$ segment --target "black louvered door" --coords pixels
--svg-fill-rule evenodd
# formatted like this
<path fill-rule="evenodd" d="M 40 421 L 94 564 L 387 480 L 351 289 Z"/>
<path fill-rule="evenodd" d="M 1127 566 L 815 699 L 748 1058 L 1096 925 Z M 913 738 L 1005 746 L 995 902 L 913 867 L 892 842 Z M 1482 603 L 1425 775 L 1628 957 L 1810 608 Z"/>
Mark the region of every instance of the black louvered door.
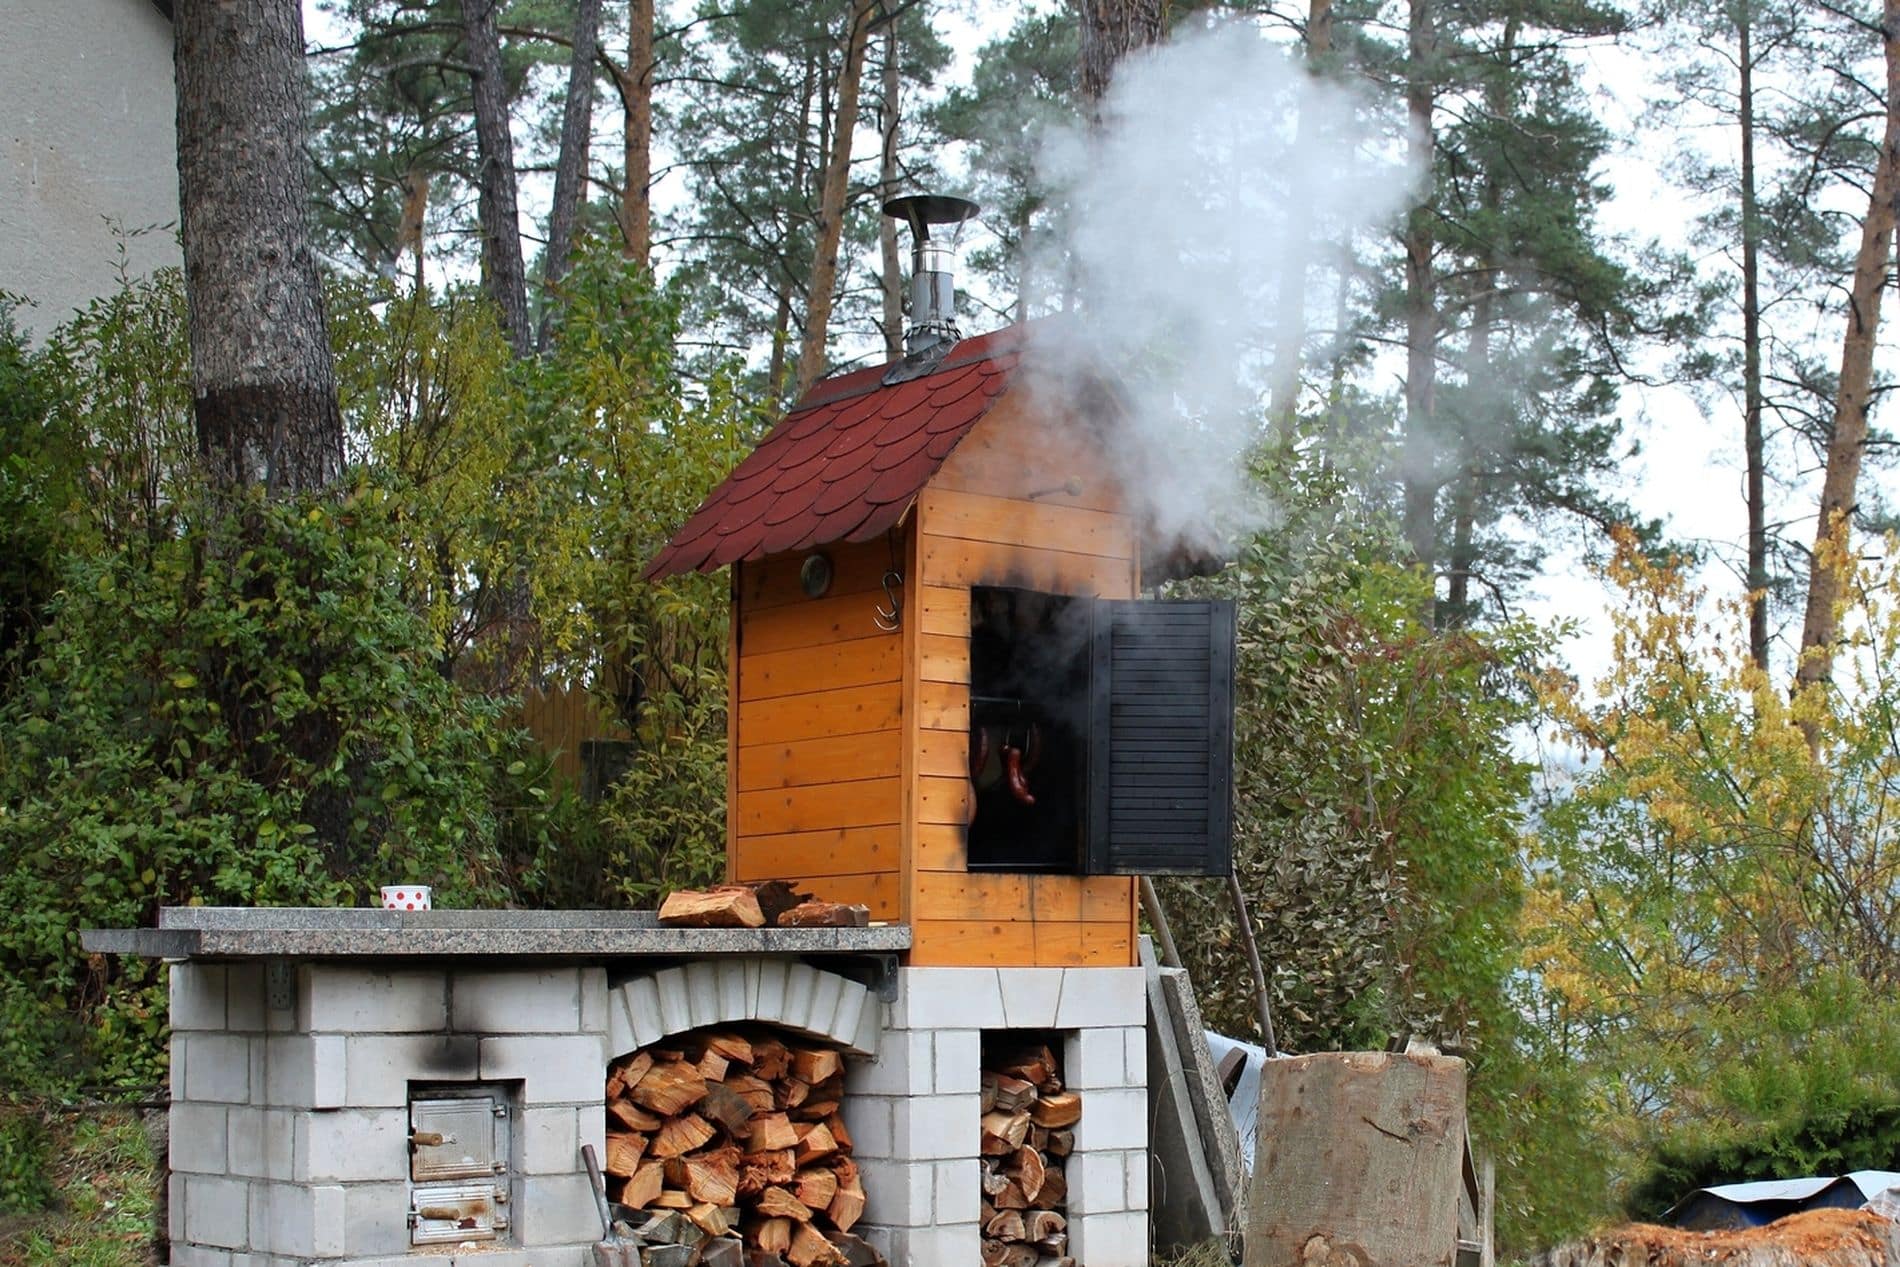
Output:
<path fill-rule="evenodd" d="M 1093 605 L 1087 870 L 1096 874 L 1226 875 L 1231 867 L 1233 680 L 1235 616 L 1231 601 L 1179 601 L 1099 600 Z"/>

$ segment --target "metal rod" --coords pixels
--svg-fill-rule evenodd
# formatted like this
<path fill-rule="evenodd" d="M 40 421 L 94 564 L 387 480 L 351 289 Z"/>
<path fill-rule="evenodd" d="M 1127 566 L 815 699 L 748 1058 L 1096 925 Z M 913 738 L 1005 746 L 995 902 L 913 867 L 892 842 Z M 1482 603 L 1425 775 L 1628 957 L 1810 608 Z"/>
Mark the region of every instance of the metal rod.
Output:
<path fill-rule="evenodd" d="M 1160 947 L 1163 966 L 1177 968 L 1183 966 L 1168 920 L 1152 878 L 1144 875 L 1140 877 L 1138 886 L 1141 905 L 1155 931 L 1156 937 Z"/>
<path fill-rule="evenodd" d="M 1255 984 L 1262 1042 L 1269 1059 L 1279 1054 L 1264 971 L 1248 912 L 1244 893 L 1236 872 L 1230 870 L 1227 878 L 1230 896 Z"/>

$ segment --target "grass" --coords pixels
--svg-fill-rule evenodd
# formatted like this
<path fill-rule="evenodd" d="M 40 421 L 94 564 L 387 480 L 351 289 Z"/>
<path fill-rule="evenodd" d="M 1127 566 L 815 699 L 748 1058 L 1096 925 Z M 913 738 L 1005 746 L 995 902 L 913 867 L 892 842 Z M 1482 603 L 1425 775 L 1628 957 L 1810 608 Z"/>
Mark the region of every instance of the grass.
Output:
<path fill-rule="evenodd" d="M 136 1112 L 126 1108 L 100 1108 L 81 1115 L 59 1115 L 50 1128 L 51 1156 L 49 1170 L 55 1199 L 48 1210 L 0 1215 L 0 1267 L 152 1267 L 158 1261 L 152 1249 L 155 1231 L 157 1168 L 150 1142 Z"/>

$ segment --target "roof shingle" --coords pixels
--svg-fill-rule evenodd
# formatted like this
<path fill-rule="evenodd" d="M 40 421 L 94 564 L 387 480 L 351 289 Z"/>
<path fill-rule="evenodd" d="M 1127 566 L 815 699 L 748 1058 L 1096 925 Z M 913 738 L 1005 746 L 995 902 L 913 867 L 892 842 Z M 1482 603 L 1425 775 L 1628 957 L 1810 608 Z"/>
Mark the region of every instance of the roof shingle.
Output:
<path fill-rule="evenodd" d="M 952 451 L 1001 396 L 1020 357 L 1021 338 L 1014 328 L 960 342 L 933 373 L 886 388 L 883 365 L 820 381 L 711 494 L 648 565 L 643 577 L 653 579 L 845 540 L 867 541 L 895 525 Z"/>

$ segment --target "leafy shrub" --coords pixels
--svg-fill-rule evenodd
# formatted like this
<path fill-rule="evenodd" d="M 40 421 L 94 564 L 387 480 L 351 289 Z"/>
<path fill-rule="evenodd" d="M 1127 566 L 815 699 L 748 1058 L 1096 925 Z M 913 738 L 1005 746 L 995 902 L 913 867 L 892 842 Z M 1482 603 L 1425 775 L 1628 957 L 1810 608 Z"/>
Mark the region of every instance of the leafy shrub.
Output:
<path fill-rule="evenodd" d="M 251 502 L 187 517 L 187 530 L 161 549 L 69 558 L 37 655 L 0 722 L 0 963 L 10 1020 L 41 1023 L 79 1004 L 93 1019 L 83 1049 L 102 1077 L 154 1078 L 165 1006 L 155 973 L 139 962 L 88 962 L 76 944 L 80 927 L 150 925 L 160 904 L 351 905 L 369 898 L 379 882 L 432 882 L 452 905 L 500 898 L 491 787 L 500 740 L 494 704 L 459 691 L 438 672 L 427 628 L 399 599 L 376 495 L 366 488 L 344 501 Z"/>
<path fill-rule="evenodd" d="M 51 1141 L 45 1124 L 38 1114 L 24 1110 L 0 1108 L 0 1214 L 27 1212 L 45 1208 L 54 1196 L 51 1174 Z"/>
<path fill-rule="evenodd" d="M 1648 1171 L 1632 1188 L 1627 1204 L 1631 1217 L 1654 1220 L 1689 1192 L 1709 1185 L 1806 1176 L 1836 1176 L 1863 1169 L 1888 1171 L 1900 1169 L 1900 1103 L 1866 1103 L 1810 1117 L 1792 1125 L 1712 1145 L 1662 1147 L 1654 1157 Z"/>

